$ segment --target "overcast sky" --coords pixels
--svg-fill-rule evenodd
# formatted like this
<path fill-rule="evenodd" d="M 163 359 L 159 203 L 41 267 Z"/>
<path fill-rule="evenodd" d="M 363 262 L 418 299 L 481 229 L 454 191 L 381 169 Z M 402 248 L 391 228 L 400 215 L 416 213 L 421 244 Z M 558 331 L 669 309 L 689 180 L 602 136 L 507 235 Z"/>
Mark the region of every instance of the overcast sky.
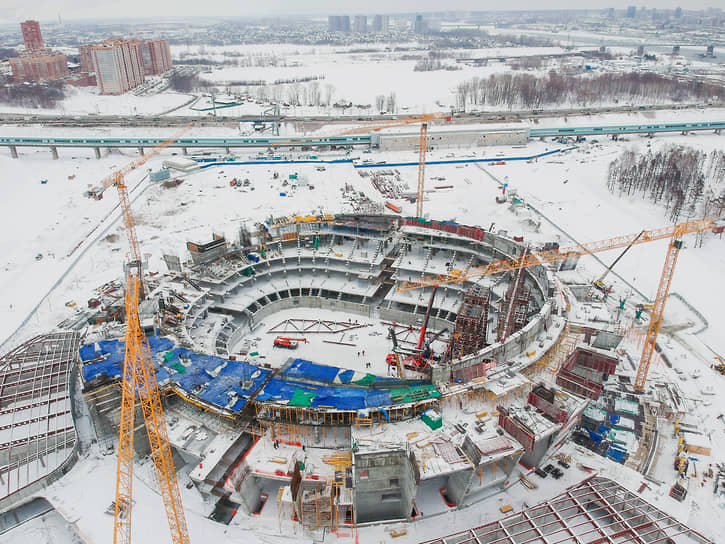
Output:
<path fill-rule="evenodd" d="M 310 15 L 371 13 L 419 12 L 447 10 L 495 10 L 500 9 L 515 10 L 538 9 L 602 9 L 608 7 L 623 8 L 630 4 L 640 6 L 635 0 L 549 0 L 545 3 L 540 0 L 510 0 L 505 3 L 475 0 L 448 0 L 444 2 L 437 0 L 369 0 L 365 2 L 345 0 L 268 0 L 251 2 L 243 0 L 131 0 L 119 1 L 97 0 L 1 0 L 0 21 L 13 24 L 30 18 L 42 21 L 56 20 L 59 12 L 64 20 L 84 18 L 109 18 L 178 15 L 240 16 L 305 14 Z M 721 0 L 649 0 L 646 6 L 650 8 L 673 8 L 679 5 L 685 9 L 699 9 L 719 5 Z"/>

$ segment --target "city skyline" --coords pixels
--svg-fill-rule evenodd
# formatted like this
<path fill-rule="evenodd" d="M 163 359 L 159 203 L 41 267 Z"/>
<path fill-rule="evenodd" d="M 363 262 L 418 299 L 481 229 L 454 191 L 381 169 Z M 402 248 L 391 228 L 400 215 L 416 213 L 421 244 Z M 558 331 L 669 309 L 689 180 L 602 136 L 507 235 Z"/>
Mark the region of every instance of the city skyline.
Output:
<path fill-rule="evenodd" d="M 715 7 L 710 0 L 697 0 L 683 4 L 680 0 L 660 0 L 643 5 L 629 0 L 612 0 L 604 4 L 592 0 L 585 2 L 574 0 L 555 0 L 542 9 L 541 4 L 532 0 L 515 0 L 503 6 L 499 4 L 482 4 L 473 0 L 458 0 L 446 3 L 444 10 L 440 3 L 429 0 L 400 0 L 393 6 L 381 0 L 374 0 L 362 6 L 349 1 L 339 2 L 332 0 L 315 0 L 302 6 L 293 0 L 272 0 L 261 5 L 240 5 L 230 0 L 217 0 L 211 3 L 191 3 L 183 4 L 162 0 L 151 4 L 137 0 L 125 2 L 90 2 L 86 0 L 71 0 L 64 3 L 60 12 L 57 4 L 45 0 L 26 2 L 19 0 L 8 0 L 0 20 L 0 24 L 12 24 L 28 19 L 36 19 L 42 21 L 57 21 L 59 13 L 64 21 L 96 19 L 130 19 L 129 14 L 143 13 L 145 17 L 210 17 L 229 16 L 234 17 L 253 16 L 320 16 L 340 14 L 361 15 L 408 13 L 421 13 L 449 11 L 539 11 L 562 10 L 603 10 L 607 8 L 624 9 L 631 5 L 641 8 L 670 9 L 681 7 L 686 10 L 700 10 Z"/>

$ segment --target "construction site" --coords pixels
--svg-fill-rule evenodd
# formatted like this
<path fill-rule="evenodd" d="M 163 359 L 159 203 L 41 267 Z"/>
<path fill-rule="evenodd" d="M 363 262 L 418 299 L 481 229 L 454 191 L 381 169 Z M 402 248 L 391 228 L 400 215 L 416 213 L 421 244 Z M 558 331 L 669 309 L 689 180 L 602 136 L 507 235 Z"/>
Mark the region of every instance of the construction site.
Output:
<path fill-rule="evenodd" d="M 269 542 L 294 536 L 310 542 L 649 542 L 716 542 L 650 501 L 686 502 L 690 492 L 725 497 L 725 468 L 715 457 L 712 434 L 698 428 L 693 402 L 667 374 L 672 365 L 658 340 L 678 256 L 687 235 L 716 238 L 723 233 L 723 222 L 705 218 L 593 241 L 566 244 L 560 237 L 543 238 L 518 193 L 497 188 L 494 202 L 531 229 L 508 230 L 437 217 L 425 185 L 429 119 L 419 117 L 417 186 L 411 190 L 393 169 L 360 171 L 359 179 L 336 186 L 353 211 L 318 209 L 318 213 L 245 217 L 202 240 L 177 235 L 169 244 L 186 251 L 163 253 L 164 272 L 152 271 L 139 237 L 126 178 L 177 138 L 170 139 L 85 191 L 90 203 L 118 190 L 123 235 L 128 238 L 123 278 L 111 273 L 80 304 L 66 303 L 73 310 L 52 333 L 38 335 L 0 358 L 0 407 L 7 436 L 0 443 L 0 511 L 15 509 L 9 528 L 47 508 L 45 491 L 90 453 L 113 461 L 114 495 L 101 506 L 113 521 L 114 542 L 130 542 L 132 512 L 157 525 L 165 512 L 172 542 L 188 542 L 218 528 L 251 525 Z M 622 256 L 659 240 L 667 245 L 655 299 L 648 304 L 615 297 L 609 275 Z M 266 183 L 283 198 L 289 190 L 316 189 L 303 173 L 250 175 L 241 167 L 218 161 L 217 189 L 248 192 Z M 617 258 L 591 281 L 580 262 L 604 252 Z M 187 171 L 158 191 L 177 191 L 202 173 L 175 158 Z M 133 498 L 140 487 L 161 496 L 164 509 Z M 520 143 L 528 134 L 498 129 L 499 145 Z M 379 145 L 410 147 L 411 134 L 403 132 Z M 401 214 L 402 200 L 416 205 L 415 215 Z M 378 193 L 370 198 L 357 189 L 362 182 Z M 186 504 L 194 512 L 187 527 Z"/>

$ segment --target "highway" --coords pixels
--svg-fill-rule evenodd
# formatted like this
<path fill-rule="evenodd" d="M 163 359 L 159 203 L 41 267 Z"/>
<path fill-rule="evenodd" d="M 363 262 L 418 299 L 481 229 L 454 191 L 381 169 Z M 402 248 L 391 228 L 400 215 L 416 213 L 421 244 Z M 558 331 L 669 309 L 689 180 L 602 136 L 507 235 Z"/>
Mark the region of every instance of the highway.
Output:
<path fill-rule="evenodd" d="M 110 126 L 145 127 L 184 126 L 191 124 L 198 126 L 238 126 L 238 122 L 251 122 L 262 119 L 269 121 L 320 124 L 357 124 L 363 122 L 377 122 L 400 119 L 414 115 L 414 113 L 378 115 L 323 115 L 301 116 L 293 115 L 265 116 L 261 114 L 240 116 L 227 116 L 218 111 L 219 116 L 207 115 L 185 115 L 175 116 L 162 114 L 145 116 L 111 115 L 79 115 L 71 116 L 24 114 L 3 114 L 3 124 L 40 124 L 54 126 L 105 127 Z M 477 111 L 475 105 L 470 107 L 468 112 L 454 112 L 452 121 L 464 123 L 514 122 L 529 118 L 534 119 L 540 118 L 584 116 L 603 113 L 619 113 L 702 108 L 701 103 L 642 106 L 624 105 L 564 109 Z"/>

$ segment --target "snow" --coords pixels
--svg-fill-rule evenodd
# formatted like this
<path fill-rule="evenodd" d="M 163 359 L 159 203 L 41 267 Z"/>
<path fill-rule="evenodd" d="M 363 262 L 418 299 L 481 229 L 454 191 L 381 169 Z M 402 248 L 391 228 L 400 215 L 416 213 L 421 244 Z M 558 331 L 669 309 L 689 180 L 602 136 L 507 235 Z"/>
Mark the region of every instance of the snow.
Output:
<path fill-rule="evenodd" d="M 54 510 L 30 520 L 24 523 L 16 529 L 12 530 L 2 535 L 4 544 L 25 544 L 28 542 L 32 542 L 36 544 L 76 544 L 80 541 L 79 536 L 73 525 L 66 521 L 57 511 Z"/>
<path fill-rule="evenodd" d="M 5 350 L 40 331 L 46 331 L 77 311 L 64 305 L 73 299 L 83 306 L 96 286 L 121 276 L 126 243 L 115 206 L 117 196 L 110 190 L 102 201 L 86 200 L 81 192 L 134 157 L 132 153 L 110 155 L 96 161 L 89 150 L 61 152 L 59 161 L 52 161 L 47 151 L 25 150 L 20 159 L 12 160 L 5 148 L 0 151 L 0 166 L 5 174 L 0 181 L 0 226 L 7 235 L 1 240 L 0 296 L 3 310 L 0 315 Z M 662 209 L 641 200 L 623 199 L 610 193 L 605 185 L 607 164 L 624 149 L 684 143 L 708 151 L 722 147 L 722 137 L 702 133 L 690 136 L 666 135 L 649 140 L 635 135 L 626 142 L 583 143 L 577 150 L 531 163 L 509 162 L 503 166 L 431 165 L 426 169 L 427 180 L 442 175 L 453 190 L 428 192 L 424 210 L 432 217 L 495 228 L 537 243 L 558 239 L 563 246 L 572 243 L 564 231 L 580 241 L 603 239 L 668 224 Z M 149 254 L 150 271 L 166 271 L 160 255 L 171 252 L 186 257 L 185 241 L 209 239 L 213 231 L 235 240 L 240 221 L 261 221 L 270 216 L 349 210 L 340 197 L 340 188 L 347 182 L 381 204 L 385 200 L 350 164 L 341 164 L 320 172 L 311 165 L 220 166 L 189 175 L 181 186 L 167 190 L 143 180 L 145 172 L 136 171 L 129 178 L 141 249 Z M 710 326 L 697 336 L 685 330 L 659 342 L 673 365 L 686 369 L 684 382 L 665 366 L 653 368 L 654 375 L 663 374 L 678 382 L 687 397 L 693 399 L 693 417 L 711 436 L 714 463 L 725 446 L 725 428 L 716 416 L 724 410 L 721 394 L 714 397 L 708 407 L 699 391 L 706 380 L 722 391 L 724 377 L 711 371 L 712 351 L 725 353 L 725 339 L 720 335 L 722 303 L 717 290 L 725 265 L 725 252 L 719 239 L 708 234 L 701 250 L 687 237 L 671 287 L 705 316 Z M 91 451 L 68 475 L 47 490 L 48 498 L 87 541 L 108 541 L 114 518 L 103 513 L 114 497 L 116 458 Z M 445 518 L 425 516 L 415 523 L 404 525 L 409 533 L 395 542 L 414 542 L 444 533 L 453 527 L 475 526 L 500 517 L 499 506 L 509 503 L 517 509 L 544 499 L 589 475 L 572 466 L 560 481 L 539 482 L 539 490 L 527 490 L 517 483 L 516 471 L 506 492 L 474 507 L 450 512 Z M 663 422 L 661 453 L 656 472 L 663 485 L 652 484 L 641 495 L 709 536 L 721 533 L 725 525 L 710 488 L 691 483 L 691 494 L 683 505 L 666 496 L 674 476 L 670 465 L 676 448 Z M 204 503 L 195 491 L 184 488 L 191 466 L 181 469 L 181 491 L 193 541 L 281 541 L 274 507 L 258 518 L 237 514 L 229 528 L 205 520 L 213 505 Z M 627 294 L 626 280 L 651 298 L 657 290 L 667 241 L 638 245 L 619 262 L 612 276 L 617 296 Z M 161 501 L 152 488 L 152 467 L 148 461 L 137 470 L 133 535 L 139 539 L 152 534 L 157 542 L 170 541 L 164 523 L 160 521 Z M 640 486 L 642 475 L 566 444 L 563 450 L 633 490 Z M 546 217 L 535 231 L 531 223 L 538 215 L 494 203 L 500 189 L 490 173 L 498 180 L 508 179 L 509 186 Z M 299 188 L 293 196 L 279 197 L 281 186 L 271 178 L 274 168 L 284 175 L 296 171 L 307 175 L 315 190 Z M 301 346 L 297 354 L 341 366 L 354 348 L 319 352 L 320 340 L 315 346 Z M 502 147 L 475 149 L 476 156 L 516 155 L 544 151 L 551 143 L 533 141 L 525 150 Z M 373 542 L 389 538 L 383 526 L 360 528 L 360 541 Z M 358 333 L 370 347 L 378 372 L 387 344 Z M 603 268 L 589 257 L 581 259 L 578 273 L 593 280 Z M 230 188 L 228 179 L 248 176 L 256 190 Z M 417 167 L 400 167 L 401 178 L 414 188 Z M 391 161 L 402 156 L 415 161 L 414 151 L 375 155 L 376 159 Z M 430 156 L 473 154 L 473 150 L 447 150 Z M 682 323 L 682 317 L 666 310 L 666 323 Z M 164 152 L 146 166 L 156 169 L 169 154 Z M 608 264 L 617 256 L 618 251 L 599 255 Z M 400 201 L 404 214 L 413 214 L 412 204 Z M 268 326 L 285 317 L 277 315 L 264 319 Z M 697 367 L 704 376 L 695 380 L 690 375 Z M 312 310 L 293 315 L 310 318 Z M 444 408 L 443 418 L 454 417 Z"/>
<path fill-rule="evenodd" d="M 128 116 L 143 115 L 157 115 L 185 103 L 190 100 L 190 95 L 182 94 L 169 91 L 153 95 L 139 96 L 129 93 L 119 96 L 100 95 L 96 87 L 76 87 L 66 86 L 64 90 L 66 96 L 64 100 L 57 102 L 55 108 L 41 108 L 35 109 L 5 104 L 0 104 L 0 113 L 28 114 L 28 116 L 53 114 L 64 115 L 124 115 Z"/>
<path fill-rule="evenodd" d="M 237 346 L 232 346 L 232 351 L 246 340 L 251 342 L 250 352 L 259 351 L 260 361 L 251 360 L 255 365 L 263 361 L 275 368 L 280 368 L 290 357 L 308 360 L 318 363 L 385 376 L 389 374 L 389 369 L 384 357 L 392 350 L 392 341 L 387 339 L 387 327 L 378 321 L 356 316 L 353 320 L 367 326 L 336 334 L 300 334 L 292 332 L 271 333 L 267 332 L 288 319 L 303 318 L 347 322 L 351 314 L 344 312 L 320 309 L 314 309 L 314 317 L 309 315 L 310 311 L 306 309 L 291 309 L 274 313 L 256 326 L 254 331 L 246 337 L 242 337 Z M 274 349 L 272 343 L 277 336 L 306 338 L 307 342 L 299 342 L 297 350 Z M 353 344 L 352 346 L 329 343 L 324 340 Z M 366 368 L 366 362 L 372 366 Z M 363 345 L 368 350 L 361 350 Z M 365 351 L 365 356 L 360 352 Z"/>

